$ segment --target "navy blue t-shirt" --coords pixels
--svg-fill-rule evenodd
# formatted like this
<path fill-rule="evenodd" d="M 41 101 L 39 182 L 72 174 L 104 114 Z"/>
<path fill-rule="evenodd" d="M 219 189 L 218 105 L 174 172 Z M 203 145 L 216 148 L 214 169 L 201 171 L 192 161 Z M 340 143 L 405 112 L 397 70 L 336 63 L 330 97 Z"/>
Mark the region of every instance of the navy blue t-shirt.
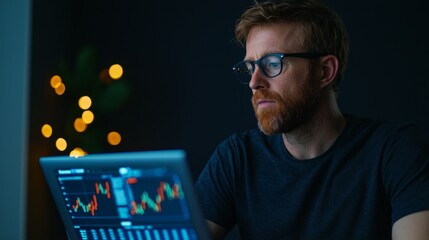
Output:
<path fill-rule="evenodd" d="M 201 200 L 203 211 L 207 219 L 230 230 L 237 222 L 242 239 L 391 239 L 392 223 L 404 216 L 415 212 L 429 209 L 429 153 L 428 145 L 415 126 L 358 118 L 348 115 L 346 127 L 328 150 L 316 158 L 305 160 L 296 160 L 288 152 L 280 134 L 268 136 L 256 129 L 240 134 L 233 135 L 220 144 L 203 170 L 196 184 Z"/>

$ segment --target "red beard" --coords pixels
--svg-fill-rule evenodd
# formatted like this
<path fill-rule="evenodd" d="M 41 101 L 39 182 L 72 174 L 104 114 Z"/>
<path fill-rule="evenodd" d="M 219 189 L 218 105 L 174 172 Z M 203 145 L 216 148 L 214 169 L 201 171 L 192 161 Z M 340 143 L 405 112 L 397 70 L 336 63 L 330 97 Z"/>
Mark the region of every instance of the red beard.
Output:
<path fill-rule="evenodd" d="M 320 92 L 317 85 L 313 79 L 306 79 L 306 83 L 300 87 L 297 91 L 286 91 L 283 99 L 280 94 L 264 89 L 255 91 L 252 97 L 252 103 L 258 122 L 258 126 L 262 132 L 268 135 L 279 133 L 288 133 L 307 122 L 313 117 L 318 106 L 320 96 Z M 259 109 L 256 103 L 258 99 L 268 99 L 274 101 L 275 105 L 263 109 Z"/>

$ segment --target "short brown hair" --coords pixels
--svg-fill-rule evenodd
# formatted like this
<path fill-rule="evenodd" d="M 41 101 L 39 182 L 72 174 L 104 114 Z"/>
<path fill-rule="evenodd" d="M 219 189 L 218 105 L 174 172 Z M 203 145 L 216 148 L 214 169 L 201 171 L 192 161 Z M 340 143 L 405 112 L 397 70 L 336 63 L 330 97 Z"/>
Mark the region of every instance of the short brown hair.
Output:
<path fill-rule="evenodd" d="M 339 72 L 333 84 L 334 91 L 338 94 L 340 81 L 344 76 L 345 69 L 347 64 L 349 51 L 349 44 L 347 31 L 345 26 L 341 19 L 336 12 L 330 9 L 317 0 L 270 0 L 263 2 L 259 2 L 255 1 L 255 4 L 245 11 L 237 21 L 235 31 L 237 41 L 245 46 L 247 37 L 252 27 L 259 25 L 270 23 L 287 22 L 296 22 L 302 24 L 304 35 L 303 44 L 307 51 L 325 53 L 335 55 L 339 60 Z"/>

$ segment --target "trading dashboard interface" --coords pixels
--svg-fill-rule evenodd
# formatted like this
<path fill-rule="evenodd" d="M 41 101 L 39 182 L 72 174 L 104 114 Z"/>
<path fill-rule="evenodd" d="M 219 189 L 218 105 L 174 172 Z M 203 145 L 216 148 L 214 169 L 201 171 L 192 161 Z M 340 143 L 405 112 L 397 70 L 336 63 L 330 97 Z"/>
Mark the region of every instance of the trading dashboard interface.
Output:
<path fill-rule="evenodd" d="M 102 240 L 106 239 L 129 240 L 136 240 L 145 239 L 152 240 L 165 239 L 178 240 L 197 239 L 196 233 L 192 225 L 191 218 L 182 188 L 179 176 L 165 168 L 140 169 L 125 167 L 102 171 L 82 168 L 72 169 L 64 169 L 58 170 L 57 179 L 60 186 L 69 215 L 76 232 L 83 240 Z"/>

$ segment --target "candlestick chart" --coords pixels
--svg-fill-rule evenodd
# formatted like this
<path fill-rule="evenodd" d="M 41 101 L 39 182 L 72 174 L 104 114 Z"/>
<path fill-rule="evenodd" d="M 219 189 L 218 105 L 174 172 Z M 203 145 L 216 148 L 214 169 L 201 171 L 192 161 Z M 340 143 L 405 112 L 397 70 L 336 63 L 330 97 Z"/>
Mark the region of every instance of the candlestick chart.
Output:
<path fill-rule="evenodd" d="M 111 189 L 109 181 L 105 180 L 104 181 L 87 179 L 89 180 L 73 181 L 62 181 L 62 187 L 64 194 L 68 196 L 65 198 L 66 204 L 69 209 L 69 213 L 74 217 L 79 217 L 116 216 L 117 214 L 115 210 L 116 205 L 112 197 Z"/>
<path fill-rule="evenodd" d="M 149 179 L 151 178 L 142 179 L 130 178 L 126 181 L 133 195 L 131 203 L 130 214 L 133 216 L 168 216 L 170 217 L 175 215 L 179 216 L 183 216 L 183 207 L 184 195 L 180 183 L 171 181 L 170 183 L 165 180 L 161 180 L 158 178 Z"/>
<path fill-rule="evenodd" d="M 76 234 L 87 240 L 106 239 L 124 239 L 128 240 L 147 239 L 195 239 L 195 232 L 192 226 L 190 213 L 182 186 L 182 180 L 176 173 L 171 173 L 165 168 L 155 168 L 139 169 L 127 167 L 122 167 L 115 169 L 100 170 L 84 169 L 62 169 L 57 176 L 58 183 L 60 187 L 62 199 L 65 203 L 70 220 Z"/>

